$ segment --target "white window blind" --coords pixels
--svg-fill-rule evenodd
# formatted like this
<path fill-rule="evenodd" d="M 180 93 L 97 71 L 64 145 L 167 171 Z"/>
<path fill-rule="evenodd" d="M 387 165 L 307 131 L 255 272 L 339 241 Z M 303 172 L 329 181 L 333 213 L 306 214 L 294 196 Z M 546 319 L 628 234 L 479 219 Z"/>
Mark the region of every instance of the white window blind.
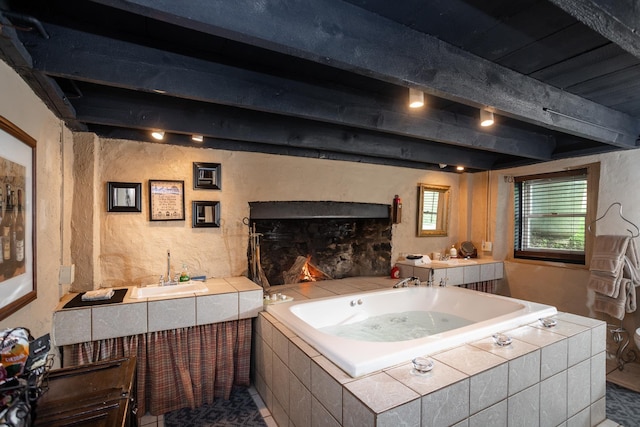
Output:
<path fill-rule="evenodd" d="M 435 230 L 437 225 L 437 218 L 440 192 L 436 191 L 425 191 L 423 195 L 423 219 L 422 230 Z"/>
<path fill-rule="evenodd" d="M 585 245 L 585 224 L 587 212 L 587 168 L 568 171 L 515 178 L 514 210 L 515 216 L 514 257 L 519 258 L 529 258 L 584 263 Z"/>

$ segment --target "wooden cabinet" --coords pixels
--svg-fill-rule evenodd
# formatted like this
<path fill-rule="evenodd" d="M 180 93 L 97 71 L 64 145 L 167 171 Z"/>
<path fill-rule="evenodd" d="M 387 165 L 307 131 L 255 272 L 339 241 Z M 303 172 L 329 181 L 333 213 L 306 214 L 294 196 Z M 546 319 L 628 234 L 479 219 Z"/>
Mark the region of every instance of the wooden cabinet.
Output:
<path fill-rule="evenodd" d="M 137 425 L 137 420 L 135 416 L 136 405 L 135 396 L 135 380 L 136 358 L 123 358 L 74 367 L 52 370 L 49 374 L 48 390 L 36 403 L 34 414 L 34 426 L 78 426 L 131 427 Z"/>

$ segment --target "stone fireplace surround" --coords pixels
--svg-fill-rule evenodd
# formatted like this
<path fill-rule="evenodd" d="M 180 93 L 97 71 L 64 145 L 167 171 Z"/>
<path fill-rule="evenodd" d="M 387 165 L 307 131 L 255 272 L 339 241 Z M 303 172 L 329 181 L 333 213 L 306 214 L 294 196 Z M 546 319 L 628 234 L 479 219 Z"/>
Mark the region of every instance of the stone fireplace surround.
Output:
<path fill-rule="evenodd" d="M 284 283 L 283 273 L 291 267 L 298 256 L 310 257 L 310 261 L 322 271 L 335 279 L 359 276 L 377 276 L 388 275 L 391 267 L 391 232 L 390 205 L 366 203 L 323 201 L 279 201 L 277 202 L 250 202 L 250 223 L 260 235 L 260 262 L 270 285 L 280 285 Z"/>

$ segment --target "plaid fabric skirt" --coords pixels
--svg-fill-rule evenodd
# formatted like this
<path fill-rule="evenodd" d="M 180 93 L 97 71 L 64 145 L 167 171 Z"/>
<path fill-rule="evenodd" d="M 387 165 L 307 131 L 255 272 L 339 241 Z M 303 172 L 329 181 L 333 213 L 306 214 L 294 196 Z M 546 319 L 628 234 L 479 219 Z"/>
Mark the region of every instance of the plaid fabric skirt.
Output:
<path fill-rule="evenodd" d="M 137 335 L 69 345 L 63 347 L 63 362 L 65 367 L 81 365 L 114 358 L 137 356 L 137 397 L 139 413 L 157 415 L 185 407 L 195 408 L 207 404 L 211 404 L 217 398 L 228 399 L 233 385 L 248 386 L 250 382 L 250 368 L 252 323 L 250 318 L 241 320 Z"/>

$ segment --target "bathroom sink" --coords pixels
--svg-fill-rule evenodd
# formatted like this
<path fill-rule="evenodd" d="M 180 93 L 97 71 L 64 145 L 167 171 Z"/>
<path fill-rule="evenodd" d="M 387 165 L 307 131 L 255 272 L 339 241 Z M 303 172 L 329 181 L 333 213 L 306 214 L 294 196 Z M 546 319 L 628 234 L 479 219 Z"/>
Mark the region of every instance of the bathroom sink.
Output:
<path fill-rule="evenodd" d="M 165 297 L 176 296 L 207 292 L 208 288 L 204 282 L 186 282 L 181 284 L 169 286 L 149 285 L 145 287 L 136 287 L 132 289 L 131 298 L 139 299 L 153 297 Z"/>
<path fill-rule="evenodd" d="M 448 260 L 432 261 L 432 264 L 440 264 L 450 266 L 469 265 L 473 264 L 477 264 L 477 261 L 468 259 L 450 259 Z"/>

